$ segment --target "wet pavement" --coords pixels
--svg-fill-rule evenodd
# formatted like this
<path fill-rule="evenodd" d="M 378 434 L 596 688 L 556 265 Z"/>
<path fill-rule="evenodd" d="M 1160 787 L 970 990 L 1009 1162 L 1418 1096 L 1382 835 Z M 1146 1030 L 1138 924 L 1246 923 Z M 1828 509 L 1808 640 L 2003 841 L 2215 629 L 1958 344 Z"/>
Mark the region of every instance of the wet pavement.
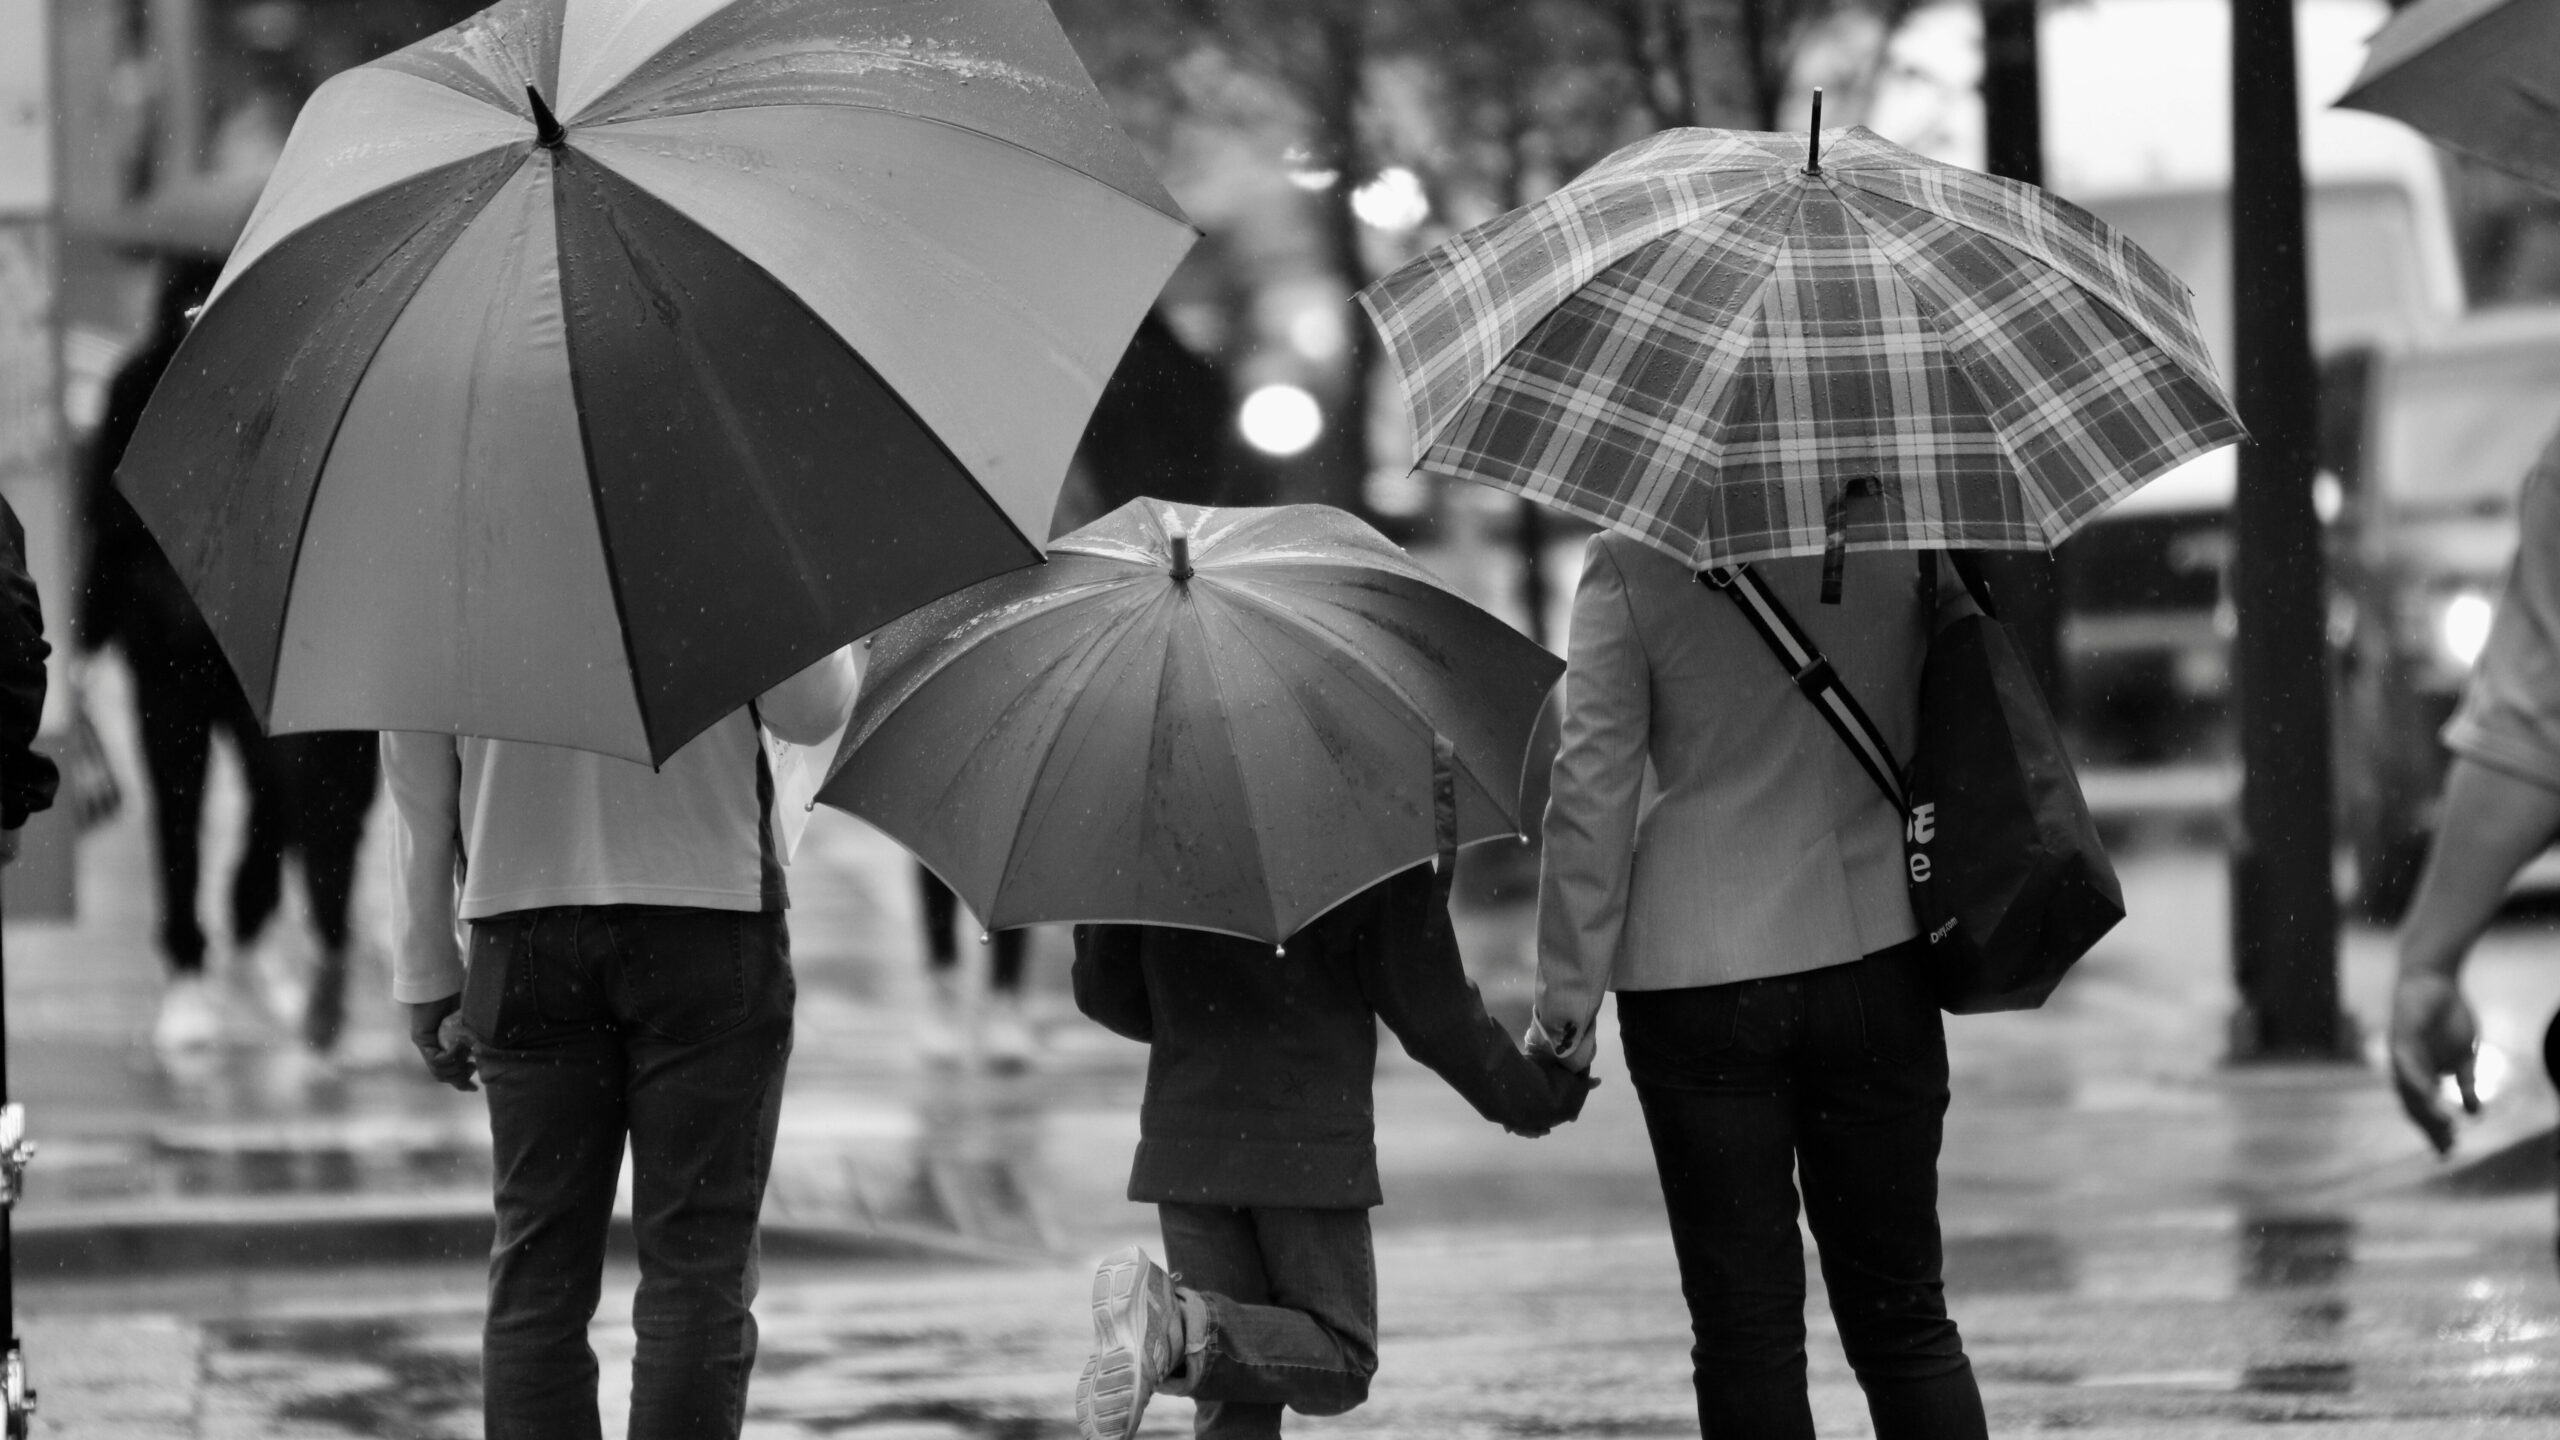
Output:
<path fill-rule="evenodd" d="M 2560 993 L 2560 940 L 2546 911 L 2503 924 L 2474 964 L 2492 1047 L 2513 1060 L 2456 1168 L 2427 1158 L 2373 1066 L 2223 1067 L 2222 869 L 2209 849 L 2162 845 L 2123 857 L 2132 915 L 2042 1013 L 1951 1021 L 1957 1087 L 1943 1176 L 1950 1287 L 1998 1432 L 2094 1435 L 2512 1436 L 2560 1434 L 2560 1296 L 2546 1138 L 2556 1105 L 2531 1058 Z M 340 1063 L 312 1063 L 275 1033 L 173 1077 L 142 1043 L 155 997 L 139 820 L 130 813 L 86 844 L 81 924 L 7 927 L 12 1076 L 43 1144 L 21 1220 L 20 1307 L 47 1435 L 122 1437 L 476 1436 L 477 1237 L 485 1235 L 486 1141 L 477 1099 L 425 1085 L 395 1034 L 377 957 L 360 968 L 354 1031 Z M 774 1193 L 751 1436 L 1063 1437 L 1084 1344 L 1084 1266 L 1112 1244 L 1152 1240 L 1150 1213 L 1121 1199 L 1144 1055 L 1072 1015 L 1061 935 L 1038 937 L 1031 974 L 1046 1051 L 1025 1074 L 924 1064 L 912 1034 L 922 995 L 910 876 L 896 849 L 854 822 L 821 812 L 793 875 L 801 1021 Z M 1347 1437 L 1691 1434 L 1684 1321 L 1640 1122 L 1613 1052 L 1584 1123 L 1535 1143 L 1502 1134 L 1390 1046 L 1378 1097 L 1388 1205 L 1378 1213 L 1383 1369 L 1366 1408 L 1291 1430 Z M 1507 1015 L 1526 1003 L 1526 909 L 1478 902 L 1463 917 L 1471 965 Z M 1824 1436 L 1870 1433 L 1812 1282 L 1815 1410 Z M 2389 960 L 2384 937 L 2356 931 L 2346 945 L 2350 1007 L 2378 1022 Z M 595 1340 L 609 1378 L 628 1365 L 628 1271 L 619 1260 Z M 1189 1407 L 1176 1399 L 1150 1413 L 1146 1434 L 1181 1434 Z M 379 915 L 382 877 L 369 870 L 359 903 Z"/>

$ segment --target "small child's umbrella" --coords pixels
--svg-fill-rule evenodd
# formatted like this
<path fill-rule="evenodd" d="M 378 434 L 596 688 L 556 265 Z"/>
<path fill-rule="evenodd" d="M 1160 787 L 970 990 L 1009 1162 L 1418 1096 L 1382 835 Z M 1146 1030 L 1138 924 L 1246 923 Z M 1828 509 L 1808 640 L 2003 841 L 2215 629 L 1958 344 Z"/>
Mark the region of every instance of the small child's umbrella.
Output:
<path fill-rule="evenodd" d="M 1045 4 L 1033 0 L 509 0 L 446 32 L 328 81 L 307 105 L 211 300 L 143 416 L 118 476 L 216 632 L 253 706 L 270 729 L 413 728 L 565 745 L 654 762 L 765 688 L 898 614 L 991 574 L 1036 561 L 1072 449 L 1130 334 L 1195 233 L 1111 117 Z"/>
<path fill-rule="evenodd" d="M 1434 732 L 1448 739 L 1460 844 L 1517 834 L 1521 756 L 1561 661 L 1445 587 L 1374 530 L 1328 506 L 1209 510 L 1143 498 L 1052 544 L 1048 565 L 997 577 L 903 619 L 881 633 L 839 766 L 819 797 L 870 821 L 910 848 L 996 929 L 1037 922 L 1106 921 L 1193 927 L 1277 943 L 1335 904 L 1435 853 Z"/>

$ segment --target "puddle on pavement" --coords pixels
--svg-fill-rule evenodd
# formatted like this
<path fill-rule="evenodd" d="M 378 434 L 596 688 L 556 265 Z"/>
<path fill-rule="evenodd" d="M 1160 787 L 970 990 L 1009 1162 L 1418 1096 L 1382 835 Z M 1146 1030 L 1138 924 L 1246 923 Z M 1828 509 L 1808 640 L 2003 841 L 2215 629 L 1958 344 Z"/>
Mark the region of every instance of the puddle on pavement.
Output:
<path fill-rule="evenodd" d="M 479 1369 L 476 1348 L 452 1349 L 424 1344 L 418 1328 L 405 1322 L 328 1320 L 292 1322 L 257 1321 L 216 1325 L 208 1331 L 207 1369 L 271 1395 L 272 1418 L 292 1424 L 329 1425 L 360 1435 L 437 1435 L 477 1433 L 479 1414 Z"/>
<path fill-rule="evenodd" d="M 2354 1221 L 2338 1216 L 2250 1212 L 2242 1216 L 2239 1231 L 2239 1281 L 2245 1290 L 2265 1290 L 2337 1284 L 2353 1266 Z"/>

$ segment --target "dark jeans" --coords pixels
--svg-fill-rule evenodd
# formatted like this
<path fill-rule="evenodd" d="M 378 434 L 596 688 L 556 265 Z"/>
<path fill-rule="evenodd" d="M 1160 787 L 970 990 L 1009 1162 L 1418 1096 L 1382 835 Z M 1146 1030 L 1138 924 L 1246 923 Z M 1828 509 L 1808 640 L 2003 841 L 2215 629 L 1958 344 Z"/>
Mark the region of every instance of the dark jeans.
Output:
<path fill-rule="evenodd" d="M 1206 1334 L 1188 1337 L 1196 1363 L 1178 1382 L 1195 1403 L 1195 1433 L 1204 1440 L 1266 1440 L 1279 1435 L 1283 1405 L 1309 1415 L 1340 1415 L 1365 1401 L 1376 1366 L 1376 1279 L 1368 1213 L 1365 1209 L 1247 1208 L 1167 1203 L 1158 1205 L 1168 1265 L 1179 1285 L 1200 1295 L 1207 1313 Z"/>
<path fill-rule="evenodd" d="M 1718 1440 L 1812 1440 L 1806 1391 L 1805 1275 L 1797 1222 L 1798 1180 L 1842 1342 L 1866 1396 L 1879 1440 L 1979 1440 L 1987 1431 L 1977 1387 L 1943 1296 L 1936 1167 L 1949 1091 L 1944 1031 L 1914 942 L 1847 964 L 1781 977 L 1678 990 L 1620 992 L 1618 1004 L 1627 1062 L 1655 1152 L 1695 1339 L 1693 1358 L 1702 1434 Z"/>
<path fill-rule="evenodd" d="M 229 886 L 229 922 L 233 939 L 244 941 L 259 933 L 278 906 L 287 823 L 271 751 L 242 691 L 209 634 L 169 637 L 133 633 L 130 627 L 121 642 L 132 677 L 140 746 L 151 791 L 161 947 L 172 969 L 183 974 L 202 970 L 207 942 L 197 913 L 203 798 L 214 729 L 228 733 L 243 768 L 249 804 L 243 847 Z"/>
<path fill-rule="evenodd" d="M 299 855 L 314 927 L 324 945 L 324 964 L 341 959 L 350 937 L 349 912 L 364 825 L 377 793 L 379 735 L 370 731 L 320 731 L 279 735 L 268 741 L 286 804 L 288 843 Z"/>
<path fill-rule="evenodd" d="M 756 1346 L 757 1223 L 773 1153 L 795 996 L 782 915 L 633 905 L 523 911 L 474 923 L 462 1015 L 474 1039 L 491 1118 L 497 1223 L 483 1351 L 485 1425 L 489 1440 L 596 1440 L 598 1365 L 586 1335 L 599 1298 L 607 1231 L 627 1134 L 634 1178 L 633 1223 L 639 1258 L 630 1431 L 633 1440 L 738 1435 Z"/>
<path fill-rule="evenodd" d="M 958 958 L 958 902 L 956 894 L 927 868 L 919 865 L 917 871 L 927 939 L 929 968 L 943 971 L 956 965 Z M 1027 929 L 1015 928 L 991 932 L 993 955 L 989 983 L 992 990 L 1018 993 L 1022 981 L 1029 934 Z"/>

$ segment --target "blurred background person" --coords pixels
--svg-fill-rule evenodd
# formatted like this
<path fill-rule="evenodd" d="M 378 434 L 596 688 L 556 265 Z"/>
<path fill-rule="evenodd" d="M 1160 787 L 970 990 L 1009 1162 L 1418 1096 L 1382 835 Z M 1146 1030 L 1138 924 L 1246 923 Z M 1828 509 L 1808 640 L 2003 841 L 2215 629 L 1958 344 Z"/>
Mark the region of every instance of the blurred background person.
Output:
<path fill-rule="evenodd" d="M 207 936 L 197 914 L 204 791 L 214 730 L 226 733 L 240 764 L 249 799 L 241 852 L 228 887 L 229 940 L 243 947 L 261 931 L 279 903 L 286 821 L 274 755 L 209 626 L 160 548 L 112 480 L 144 407 L 221 271 L 217 259 L 187 256 L 166 260 L 151 328 L 109 381 L 103 412 L 84 461 L 87 548 L 75 614 L 75 643 L 84 657 L 113 644 L 130 672 L 139 741 L 151 798 L 160 946 L 170 974 L 153 1029 L 154 1044 L 165 1053 L 215 1045 L 233 1033 L 232 1020 L 207 978 Z"/>
<path fill-rule="evenodd" d="M 1030 931 L 1019 928 L 995 931 L 985 937 L 991 958 L 981 1004 L 973 1006 L 966 972 L 960 963 L 959 903 L 955 893 L 921 863 L 916 867 L 927 947 L 928 1004 L 918 1036 L 919 1049 L 928 1061 L 954 1062 L 975 1050 L 1000 1069 L 1027 1065 L 1038 1049 L 1038 1035 L 1026 1018 L 1023 983 Z"/>

